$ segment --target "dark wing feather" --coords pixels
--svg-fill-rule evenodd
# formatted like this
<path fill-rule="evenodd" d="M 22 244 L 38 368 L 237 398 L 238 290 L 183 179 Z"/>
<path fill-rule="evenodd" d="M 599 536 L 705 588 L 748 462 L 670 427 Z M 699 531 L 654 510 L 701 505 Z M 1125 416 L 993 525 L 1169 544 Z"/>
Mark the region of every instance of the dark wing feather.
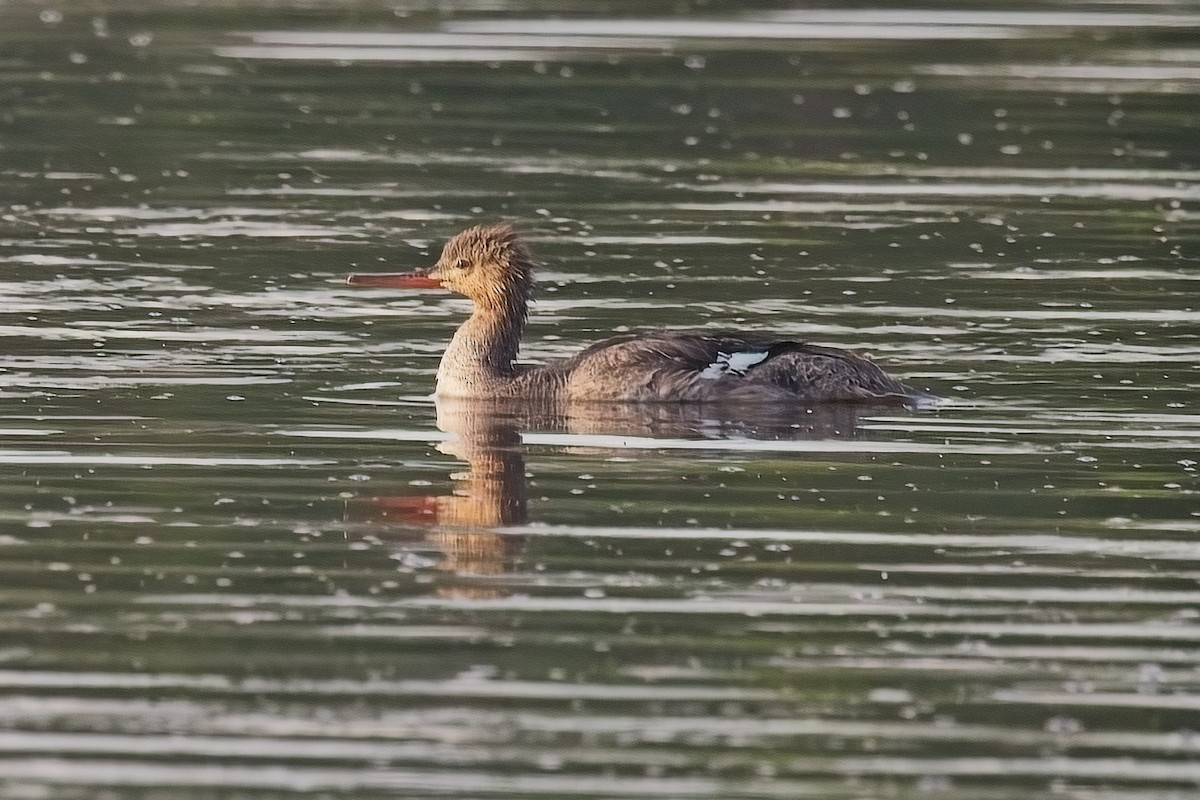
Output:
<path fill-rule="evenodd" d="M 844 350 L 748 334 L 719 332 L 665 332 L 615 337 L 595 344 L 558 366 L 564 373 L 576 370 L 596 375 L 597 381 L 607 385 L 616 382 L 635 389 L 635 394 L 646 399 L 699 401 L 785 399 L 789 397 L 801 402 L 904 400 L 919 397 L 919 393 L 890 376 L 868 359 Z M 731 372 L 715 378 L 701 374 L 721 356 L 745 352 L 765 352 L 767 357 L 739 373 Z"/>
<path fill-rule="evenodd" d="M 763 381 L 785 389 L 800 398 L 817 401 L 859 401 L 897 399 L 915 399 L 923 395 L 890 375 L 870 360 L 846 350 L 789 342 L 785 342 L 772 349 L 770 357 L 749 370 L 746 375 L 747 380 Z"/>
<path fill-rule="evenodd" d="M 623 358 L 644 363 L 658 363 L 667 362 L 677 367 L 701 370 L 713 363 L 720 353 L 752 351 L 772 352 L 774 348 L 784 346 L 804 346 L 794 342 L 780 342 L 767 337 L 720 332 L 666 332 L 632 334 L 609 338 L 588 347 L 569 361 L 580 361 L 596 357 L 619 347 Z"/>

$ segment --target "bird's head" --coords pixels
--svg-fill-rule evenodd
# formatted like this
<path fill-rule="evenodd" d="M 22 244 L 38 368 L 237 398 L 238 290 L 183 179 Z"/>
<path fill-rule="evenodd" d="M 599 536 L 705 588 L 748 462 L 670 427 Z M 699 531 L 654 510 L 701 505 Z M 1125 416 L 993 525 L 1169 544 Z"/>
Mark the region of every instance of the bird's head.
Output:
<path fill-rule="evenodd" d="M 533 281 L 531 255 L 513 227 L 506 223 L 471 227 L 459 233 L 447 241 L 436 264 L 428 270 L 403 273 L 370 273 L 349 275 L 348 281 L 351 285 L 401 288 L 445 289 L 470 298 L 480 305 L 518 303 L 522 305 L 528 300 Z"/>

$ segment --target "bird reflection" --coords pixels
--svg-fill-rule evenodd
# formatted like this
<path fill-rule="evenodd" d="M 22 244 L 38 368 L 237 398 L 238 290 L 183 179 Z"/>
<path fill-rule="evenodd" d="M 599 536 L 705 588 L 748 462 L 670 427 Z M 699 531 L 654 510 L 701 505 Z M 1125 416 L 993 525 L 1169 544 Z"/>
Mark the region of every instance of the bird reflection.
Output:
<path fill-rule="evenodd" d="M 527 499 L 524 458 L 519 428 L 511 419 L 483 408 L 437 404 L 437 426 L 453 438 L 438 444 L 436 450 L 467 463 L 467 470 L 449 474 L 454 486 L 450 494 L 378 497 L 361 501 L 357 510 L 361 513 L 365 502 L 369 521 L 409 532 L 414 526 L 425 529 L 424 540 L 443 554 L 438 569 L 457 576 L 485 576 L 507 572 L 515 553 L 523 544 L 523 536 L 500 533 L 497 528 L 522 525 L 527 521 Z M 439 588 L 439 593 L 460 596 L 494 596 L 498 593 L 488 588 L 458 585 Z"/>
<path fill-rule="evenodd" d="M 439 451 L 466 463 L 467 469 L 449 474 L 454 486 L 449 494 L 363 498 L 355 503 L 354 516 L 362 521 L 392 529 L 386 539 L 420 530 L 423 540 L 443 554 L 437 568 L 460 579 L 494 576 L 510 571 L 525 541 L 511 530 L 528 522 L 526 467 L 521 433 L 568 433 L 566 448 L 572 453 L 605 452 L 620 444 L 607 437 L 637 437 L 657 439 L 852 439 L 858 437 L 858 419 L 865 409 L 862 405 L 838 404 L 809 408 L 758 409 L 749 417 L 744 408 L 730 409 L 709 405 L 665 404 L 576 404 L 543 408 L 523 400 L 437 399 L 437 427 L 452 437 L 436 446 Z M 440 594 L 461 597 L 494 597 L 504 590 L 481 583 L 456 580 L 437 589 Z M 578 444 L 569 441 L 578 435 Z"/>

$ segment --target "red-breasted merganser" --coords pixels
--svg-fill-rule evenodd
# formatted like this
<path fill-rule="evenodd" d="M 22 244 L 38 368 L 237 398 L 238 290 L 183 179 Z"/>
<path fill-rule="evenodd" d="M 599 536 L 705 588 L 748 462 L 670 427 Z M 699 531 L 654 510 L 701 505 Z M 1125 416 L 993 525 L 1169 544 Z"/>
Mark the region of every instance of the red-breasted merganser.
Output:
<path fill-rule="evenodd" d="M 436 264 L 430 270 L 404 273 L 357 274 L 349 276 L 348 283 L 363 286 L 451 290 L 474 301 L 473 313 L 458 329 L 442 357 L 435 382 L 438 397 L 487 398 L 520 397 L 543 402 L 674 402 L 737 403 L 906 402 L 924 397 L 865 358 L 849 351 L 750 334 L 697 331 L 663 331 L 606 339 L 565 360 L 535 367 L 515 363 L 533 286 L 533 259 L 515 230 L 506 223 L 468 228 L 447 241 Z"/>

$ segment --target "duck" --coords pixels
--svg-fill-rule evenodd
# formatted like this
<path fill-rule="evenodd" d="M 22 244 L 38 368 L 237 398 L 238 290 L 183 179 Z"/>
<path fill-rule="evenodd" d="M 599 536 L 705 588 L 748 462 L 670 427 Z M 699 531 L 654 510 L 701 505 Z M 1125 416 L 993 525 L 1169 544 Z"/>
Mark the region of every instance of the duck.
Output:
<path fill-rule="evenodd" d="M 435 397 L 491 400 L 511 398 L 546 404 L 589 402 L 630 403 L 711 403 L 730 404 L 913 403 L 927 396 L 885 372 L 866 356 L 845 350 L 761 334 L 702 330 L 661 330 L 607 338 L 566 359 L 540 365 L 520 364 L 517 359 L 534 287 L 535 262 L 525 241 L 511 223 L 472 226 L 449 238 L 432 268 L 410 272 L 349 274 L 349 285 L 400 289 L 447 290 L 472 300 L 473 312 L 454 334 L 442 356 L 436 376 Z"/>

